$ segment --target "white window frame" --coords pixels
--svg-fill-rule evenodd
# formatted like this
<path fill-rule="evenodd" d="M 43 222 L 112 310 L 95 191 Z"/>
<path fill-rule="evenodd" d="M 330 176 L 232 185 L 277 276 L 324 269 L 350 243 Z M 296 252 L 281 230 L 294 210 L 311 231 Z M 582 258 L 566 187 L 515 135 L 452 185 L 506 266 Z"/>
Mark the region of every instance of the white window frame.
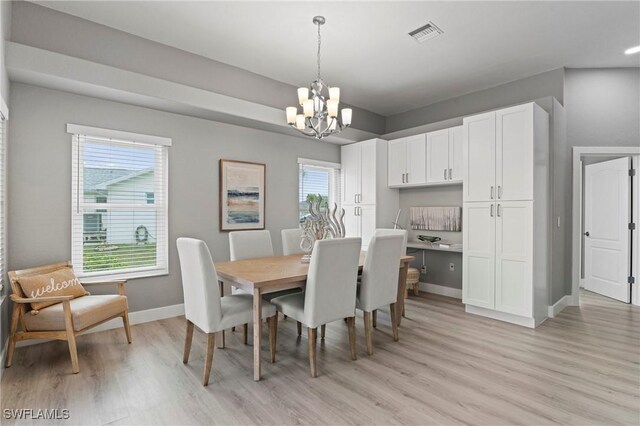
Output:
<path fill-rule="evenodd" d="M 340 171 L 341 169 L 341 164 L 337 163 L 311 159 L 303 158 L 298 158 L 298 168 L 305 166 L 315 167 L 323 169 L 332 169 L 333 173 L 330 177 L 329 188 L 329 207 L 332 208 L 335 202 L 339 210 L 341 207 L 341 181 L 340 183 L 341 175 Z M 301 181 L 298 181 L 298 192 L 297 196 L 298 202 L 298 208 L 299 210 L 300 190 Z M 301 176 L 299 172 L 297 176 Z"/>
<path fill-rule="evenodd" d="M 163 172 L 161 192 L 164 204 L 156 208 L 139 205 L 118 204 L 118 208 L 148 208 L 162 213 L 163 220 L 162 231 L 157 233 L 156 266 L 132 268 L 109 271 L 83 272 L 78 266 L 83 264 L 83 232 L 74 232 L 74 230 L 82 229 L 84 210 L 110 208 L 109 203 L 90 203 L 80 202 L 83 192 L 83 167 L 72 167 L 72 249 L 72 262 L 76 268 L 78 277 L 100 280 L 105 279 L 130 279 L 165 275 L 169 274 L 168 213 L 168 152 L 166 147 L 170 147 L 173 141 L 169 138 L 72 124 L 67 124 L 67 133 L 73 134 L 72 141 L 73 145 L 72 158 L 82 158 L 82 152 L 81 137 L 107 140 L 111 143 L 120 143 L 124 145 L 155 145 L 163 147 L 163 153 L 157 158 L 156 171 L 159 166 Z"/>

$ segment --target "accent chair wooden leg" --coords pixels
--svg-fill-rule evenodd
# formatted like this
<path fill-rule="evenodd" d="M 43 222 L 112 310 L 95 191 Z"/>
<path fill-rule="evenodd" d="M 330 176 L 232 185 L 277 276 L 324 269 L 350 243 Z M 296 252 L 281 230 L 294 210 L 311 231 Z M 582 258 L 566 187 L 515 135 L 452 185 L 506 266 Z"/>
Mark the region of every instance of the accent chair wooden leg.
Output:
<path fill-rule="evenodd" d="M 8 368 L 12 365 L 12 359 L 16 344 L 15 336 L 17 332 L 17 328 L 21 309 L 17 303 L 13 307 L 10 329 L 10 332 L 7 350 L 7 355 L 5 363 L 5 367 Z"/>
<path fill-rule="evenodd" d="M 317 378 L 317 367 L 316 350 L 317 328 L 308 328 L 308 347 L 311 378 Z"/>
<path fill-rule="evenodd" d="M 277 313 L 269 319 L 269 335 L 270 351 L 271 363 L 275 363 L 276 353 L 277 327 L 278 321 L 278 317 Z"/>
<path fill-rule="evenodd" d="M 207 347 L 206 351 L 203 378 L 203 386 L 207 386 L 208 384 L 211 371 L 213 363 L 213 357 L 215 348 L 216 334 L 218 333 L 209 333 L 207 336 Z"/>
<path fill-rule="evenodd" d="M 65 319 L 65 326 L 71 359 L 72 365 L 72 370 L 75 375 L 80 371 L 79 367 L 75 335 L 69 300 L 65 300 L 63 303 L 63 307 Z"/>
<path fill-rule="evenodd" d="M 245 345 L 248 344 L 248 324 L 244 324 L 243 327 L 243 340 Z"/>
<path fill-rule="evenodd" d="M 376 328 L 377 326 L 377 310 L 373 310 L 372 315 L 372 324 L 373 328 Z"/>
<path fill-rule="evenodd" d="M 351 356 L 352 360 L 356 360 L 357 359 L 356 348 L 356 340 L 355 321 L 355 317 L 351 317 L 347 320 L 349 335 L 349 340 Z"/>
<path fill-rule="evenodd" d="M 297 324 L 297 335 L 300 336 L 301 336 L 302 332 L 302 326 L 301 322 L 298 321 Z"/>
<path fill-rule="evenodd" d="M 372 313 L 365 311 L 363 314 L 364 326 L 366 342 L 367 352 L 368 356 L 373 354 L 373 347 L 372 324 Z"/>
<path fill-rule="evenodd" d="M 132 342 L 131 332 L 130 328 L 130 324 L 128 316 L 128 312 L 125 311 L 122 317 L 125 331 L 128 343 L 131 344 Z"/>
<path fill-rule="evenodd" d="M 393 337 L 394 341 L 398 341 L 399 340 L 398 331 L 398 324 L 397 307 L 397 303 L 392 303 L 390 306 L 390 314 L 391 318 L 392 328 Z"/>
<path fill-rule="evenodd" d="M 194 327 L 194 325 L 191 321 L 187 320 L 186 327 L 185 341 L 183 355 L 183 363 L 186 364 L 188 363 L 192 342 Z"/>
<path fill-rule="evenodd" d="M 325 339 L 326 325 L 327 324 L 323 324 L 321 327 L 321 339 L 323 340 Z"/>
<path fill-rule="evenodd" d="M 225 336 L 225 331 L 223 330 L 217 333 L 216 332 L 216 336 L 217 344 L 218 348 L 224 349 L 226 345 Z"/>

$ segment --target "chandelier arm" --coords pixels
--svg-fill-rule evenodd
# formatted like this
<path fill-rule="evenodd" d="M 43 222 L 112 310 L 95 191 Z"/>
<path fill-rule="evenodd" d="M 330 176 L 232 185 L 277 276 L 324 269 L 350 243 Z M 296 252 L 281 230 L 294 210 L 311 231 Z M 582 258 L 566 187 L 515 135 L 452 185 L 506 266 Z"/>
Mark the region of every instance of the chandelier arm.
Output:
<path fill-rule="evenodd" d="M 321 80 L 321 71 L 320 67 L 321 53 L 321 34 L 320 30 L 321 24 L 319 21 L 317 25 L 318 31 L 318 39 L 317 60 L 317 77 L 320 82 Z"/>
<path fill-rule="evenodd" d="M 300 129 L 299 129 L 293 125 L 290 124 L 290 127 L 294 129 L 307 136 L 316 136 L 314 132 L 307 131 Z"/>

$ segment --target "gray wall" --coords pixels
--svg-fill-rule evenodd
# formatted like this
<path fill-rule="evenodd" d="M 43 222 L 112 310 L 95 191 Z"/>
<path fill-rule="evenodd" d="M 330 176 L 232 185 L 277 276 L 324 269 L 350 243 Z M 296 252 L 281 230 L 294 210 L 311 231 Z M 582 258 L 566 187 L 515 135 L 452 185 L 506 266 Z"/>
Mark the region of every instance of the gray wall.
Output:
<path fill-rule="evenodd" d="M 462 206 L 462 185 L 454 186 L 437 186 L 426 188 L 401 189 L 399 201 L 402 212 L 400 223 L 404 228 L 409 230 L 409 241 L 417 241 L 417 234 L 437 236 L 443 240 L 455 243 L 462 243 L 462 232 L 416 231 L 410 230 L 409 217 L 409 207 L 426 206 Z M 462 289 L 462 253 L 441 252 L 430 250 L 415 252 L 409 248 L 409 253 L 416 257 L 411 266 L 418 268 L 422 265 L 424 253 L 425 264 L 427 268 L 427 274 L 421 274 L 420 281 L 460 289 Z M 456 268 L 453 272 L 449 271 L 449 263 L 454 263 Z"/>
<path fill-rule="evenodd" d="M 131 280 L 126 287 L 131 311 L 135 311 L 182 303 L 180 272 L 175 242 L 178 236 L 192 236 L 206 240 L 216 261 L 229 259 L 228 234 L 218 231 L 218 160 L 222 158 L 261 162 L 266 163 L 266 226 L 271 232 L 276 252 L 281 252 L 280 229 L 297 226 L 298 206 L 298 156 L 339 163 L 339 146 L 308 139 L 292 137 L 148 109 L 15 83 L 11 90 L 12 121 L 8 157 L 10 202 L 8 216 L 9 242 L 9 270 L 70 259 L 71 235 L 71 138 L 66 132 L 66 123 L 72 123 L 169 137 L 173 138 L 173 145 L 169 150 L 169 256 L 170 272 L 168 276 Z"/>
<path fill-rule="evenodd" d="M 11 16 L 12 2 L 4 1 L 0 3 L 0 95 L 6 104 L 9 105 L 9 94 L 10 86 L 9 81 L 5 67 L 5 40 L 7 40 L 10 33 L 11 25 Z M 6 289 L 0 292 L 0 348 L 4 348 L 5 341 L 8 331 L 9 305 L 8 298 L 3 298 L 8 293 Z M 9 127 L 7 122 L 7 129 Z"/>
<path fill-rule="evenodd" d="M 266 105 L 283 109 L 297 100 L 296 87 L 252 72 L 159 43 L 67 14 L 28 2 L 15 2 L 13 8 L 13 17 L 11 41 L 119 68 Z M 384 116 L 354 106 L 352 127 L 378 134 L 384 133 Z M 344 102 L 348 102 L 348 91 L 345 91 Z M 314 75 L 309 74 L 309 84 Z"/>
<path fill-rule="evenodd" d="M 561 68 L 532 76 L 527 78 L 507 83 L 502 85 L 443 101 L 417 109 L 387 117 L 385 134 L 418 126 L 463 116 L 525 102 L 551 95 L 563 103 L 563 92 L 564 70 Z"/>

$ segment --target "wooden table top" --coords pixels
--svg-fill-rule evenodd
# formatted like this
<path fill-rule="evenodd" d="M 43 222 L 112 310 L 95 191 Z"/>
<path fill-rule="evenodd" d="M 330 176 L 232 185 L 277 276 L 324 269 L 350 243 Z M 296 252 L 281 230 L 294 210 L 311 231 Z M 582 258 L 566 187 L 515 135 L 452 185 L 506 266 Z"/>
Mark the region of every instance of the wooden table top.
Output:
<path fill-rule="evenodd" d="M 310 264 L 301 262 L 302 254 L 296 254 L 288 256 L 279 256 L 249 259 L 233 261 L 219 262 L 214 263 L 217 272 L 220 279 L 257 288 L 272 286 L 290 283 L 297 283 L 306 281 L 309 265 Z M 359 270 L 362 270 L 366 256 L 366 252 L 362 251 L 360 255 L 359 264 Z M 401 259 L 401 265 L 414 259 L 414 256 L 403 256 Z"/>

